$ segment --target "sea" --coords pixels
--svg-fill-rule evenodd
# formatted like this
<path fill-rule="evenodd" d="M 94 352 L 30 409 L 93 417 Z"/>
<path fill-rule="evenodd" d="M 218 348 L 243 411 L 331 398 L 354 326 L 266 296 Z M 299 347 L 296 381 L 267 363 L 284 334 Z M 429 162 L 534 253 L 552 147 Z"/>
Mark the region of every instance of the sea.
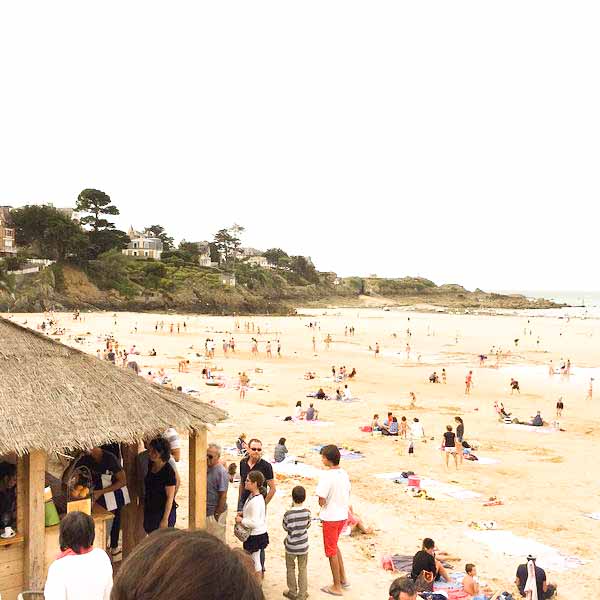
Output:
<path fill-rule="evenodd" d="M 543 298 L 568 305 L 567 307 L 559 309 L 552 309 L 530 310 L 508 311 L 506 312 L 538 316 L 551 316 L 577 318 L 587 318 L 600 319 L 600 292 L 586 291 L 531 290 L 504 290 L 497 293 L 512 294 L 520 294 L 532 299 L 539 298 Z"/>

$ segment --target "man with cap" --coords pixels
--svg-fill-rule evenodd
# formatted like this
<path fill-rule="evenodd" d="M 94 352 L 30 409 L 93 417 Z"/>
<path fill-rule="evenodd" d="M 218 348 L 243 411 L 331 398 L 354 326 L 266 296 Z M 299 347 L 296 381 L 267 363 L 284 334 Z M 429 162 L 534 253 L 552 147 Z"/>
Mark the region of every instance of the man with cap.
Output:
<path fill-rule="evenodd" d="M 528 555 L 525 564 L 520 564 L 517 569 L 515 582 L 522 597 L 527 596 L 527 592 L 533 592 L 527 597 L 535 599 L 537 594 L 537 600 L 546 600 L 552 598 L 556 591 L 556 586 L 547 583 L 545 571 L 540 567 L 536 565 L 536 559 L 533 555 Z"/>

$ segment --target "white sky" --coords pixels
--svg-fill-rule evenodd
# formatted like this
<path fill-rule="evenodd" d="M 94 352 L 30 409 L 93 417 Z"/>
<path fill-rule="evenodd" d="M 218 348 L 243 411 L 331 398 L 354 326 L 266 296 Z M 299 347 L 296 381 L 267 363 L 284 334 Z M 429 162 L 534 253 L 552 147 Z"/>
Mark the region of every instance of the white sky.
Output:
<path fill-rule="evenodd" d="M 591 261 L 598 256 L 600 133 L 600 3 L 594 2 L 513 1 L 433 2 L 272 1 L 268 2 L 78 2 L 5 2 L 0 9 L 0 204 L 50 203 L 72 207 L 81 188 L 94 187 L 106 191 L 121 210 L 118 226 L 162 224 L 178 239 L 199 240 L 236 221 L 247 228 L 244 244 L 264 248 L 276 246 L 312 257 L 318 268 L 346 275 L 376 273 L 381 276 L 425 275 L 438 283 L 453 282 L 486 289 L 599 289 Z"/>

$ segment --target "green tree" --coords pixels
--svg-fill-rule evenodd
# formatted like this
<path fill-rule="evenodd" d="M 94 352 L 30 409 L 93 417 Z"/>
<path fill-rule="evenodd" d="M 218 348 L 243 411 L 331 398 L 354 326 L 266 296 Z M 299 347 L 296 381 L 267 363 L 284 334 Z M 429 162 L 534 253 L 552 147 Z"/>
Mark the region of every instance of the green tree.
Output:
<path fill-rule="evenodd" d="M 171 251 L 174 247 L 174 240 L 172 237 L 168 236 L 163 227 L 159 225 L 153 225 L 146 228 L 145 231 L 146 234 L 158 238 L 163 242 L 163 251 Z"/>
<path fill-rule="evenodd" d="M 220 257 L 223 257 L 225 262 L 229 263 L 232 259 L 234 263 L 241 244 L 241 240 L 239 236 L 245 231 L 245 228 L 235 223 L 232 227 L 220 229 L 215 235 L 213 242 Z M 219 258 L 218 262 L 221 262 Z"/>
<path fill-rule="evenodd" d="M 98 258 L 90 261 L 88 267 L 88 271 L 92 280 L 102 289 L 116 289 L 127 296 L 131 295 L 133 289 L 130 281 L 128 277 L 129 268 L 133 263 L 133 259 L 123 254 L 118 249 L 112 249 L 107 252 L 100 254 Z"/>
<path fill-rule="evenodd" d="M 87 213 L 91 213 L 81 218 L 80 221 L 82 225 L 90 225 L 93 231 L 98 231 L 104 229 L 111 229 L 115 227 L 113 223 L 102 217 L 102 215 L 119 215 L 119 211 L 117 207 L 111 203 L 110 197 L 105 193 L 99 190 L 91 189 L 84 189 L 78 196 L 76 207 L 76 212 Z"/>
<path fill-rule="evenodd" d="M 304 279 L 312 283 L 317 283 L 319 280 L 318 273 L 310 260 L 303 256 L 291 256 L 290 266 L 291 270 Z"/>
<path fill-rule="evenodd" d="M 285 267 L 289 266 L 290 261 L 290 257 L 286 252 L 279 248 L 271 248 L 264 252 L 263 256 L 267 259 L 269 263 L 275 266 Z"/>
<path fill-rule="evenodd" d="M 29 205 L 11 211 L 11 217 L 15 226 L 17 245 L 30 247 L 32 252 L 42 257 L 62 261 L 69 257 L 81 258 L 85 255 L 88 245 L 88 239 L 81 226 L 53 207 L 46 205 Z"/>

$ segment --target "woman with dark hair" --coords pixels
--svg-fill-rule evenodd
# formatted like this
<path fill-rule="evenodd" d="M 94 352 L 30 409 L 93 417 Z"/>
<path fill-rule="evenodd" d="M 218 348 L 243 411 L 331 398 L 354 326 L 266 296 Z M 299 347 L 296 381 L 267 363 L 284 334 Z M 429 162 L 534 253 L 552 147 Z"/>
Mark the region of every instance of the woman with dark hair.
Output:
<path fill-rule="evenodd" d="M 260 553 L 269 545 L 269 539 L 267 531 L 266 514 L 266 507 L 264 498 L 260 490 L 264 486 L 265 478 L 262 472 L 258 471 L 250 471 L 245 482 L 245 488 L 250 494 L 243 505 L 242 514 L 236 517 L 236 523 L 240 523 L 246 528 L 250 530 L 250 535 L 243 544 L 244 550 L 250 554 L 253 560 L 256 574 L 258 581 L 262 581 L 263 573 L 263 568 L 261 562 Z"/>
<path fill-rule="evenodd" d="M 140 543 L 125 561 L 116 577 L 111 600 L 198 600 L 264 600 L 262 590 L 254 577 L 247 557 L 241 551 L 232 549 L 213 536 L 202 530 L 189 530 L 167 529 L 157 531 Z"/>
<path fill-rule="evenodd" d="M 274 449 L 274 462 L 281 462 L 285 460 L 285 456 L 288 452 L 286 445 L 286 438 L 280 438 Z"/>
<path fill-rule="evenodd" d="M 160 528 L 174 527 L 176 520 L 176 508 L 175 497 L 177 477 L 173 468 L 168 462 L 171 456 L 169 442 L 160 436 L 149 443 L 148 454 L 150 461 L 150 466 L 144 481 L 145 485 L 144 512 L 144 530 L 148 533 Z"/>
<path fill-rule="evenodd" d="M 457 424 L 456 431 L 456 450 L 459 462 L 462 464 L 463 460 L 463 446 L 462 442 L 464 441 L 464 423 L 462 418 L 456 415 L 455 420 Z"/>
<path fill-rule="evenodd" d="M 76 511 L 67 514 L 61 521 L 59 531 L 59 541 L 61 552 L 50 566 L 44 590 L 45 600 L 51 600 L 109 600 L 112 586 L 112 566 L 107 554 L 103 550 L 93 547 L 95 532 L 93 519 L 87 514 Z"/>

